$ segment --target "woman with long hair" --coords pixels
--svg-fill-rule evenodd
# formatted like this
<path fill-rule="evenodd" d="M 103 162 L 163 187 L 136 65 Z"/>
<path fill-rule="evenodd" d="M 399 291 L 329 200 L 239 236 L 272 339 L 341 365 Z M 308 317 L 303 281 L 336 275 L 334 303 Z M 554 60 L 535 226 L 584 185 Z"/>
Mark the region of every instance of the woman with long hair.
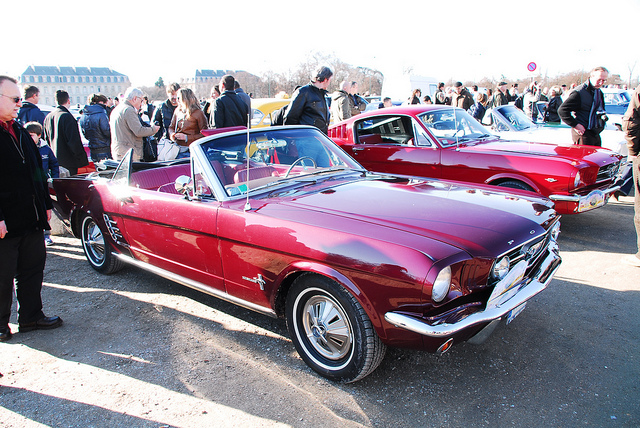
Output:
<path fill-rule="evenodd" d="M 180 152 L 177 158 L 183 158 L 189 156 L 188 146 L 194 141 L 202 137 L 201 131 L 208 128 L 206 118 L 195 95 L 191 89 L 187 88 L 180 88 L 177 93 L 177 97 L 178 105 L 174 112 L 169 129 L 169 137 L 180 146 Z"/>
<path fill-rule="evenodd" d="M 409 99 L 409 104 L 419 104 L 421 103 L 420 99 L 421 95 L 421 91 L 420 89 L 416 89 L 414 90 L 413 90 L 411 95 Z"/>

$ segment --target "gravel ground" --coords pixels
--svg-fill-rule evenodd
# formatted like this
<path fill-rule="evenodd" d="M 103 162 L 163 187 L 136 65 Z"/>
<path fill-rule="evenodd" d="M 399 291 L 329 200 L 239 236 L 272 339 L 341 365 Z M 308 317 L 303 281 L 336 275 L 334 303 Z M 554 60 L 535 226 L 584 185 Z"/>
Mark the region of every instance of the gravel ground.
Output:
<path fill-rule="evenodd" d="M 296 427 L 405 426 L 615 426 L 636 427 L 640 425 L 640 330 L 636 308 L 640 307 L 640 269 L 619 264 L 619 255 L 633 252 L 635 238 L 632 225 L 633 207 L 629 197 L 592 212 L 564 218 L 560 244 L 564 262 L 549 289 L 532 300 L 522 314 L 508 326 L 501 325 L 483 345 L 459 344 L 442 357 L 417 351 L 391 349 L 376 372 L 356 384 L 334 384 L 316 375 L 298 357 L 283 322 L 232 305 L 131 267 L 108 277 L 94 272 L 85 259 L 78 239 L 54 235 L 55 245 L 49 248 L 43 295 L 47 315 L 59 315 L 65 320 L 61 329 L 16 334 L 10 342 L 0 343 L 0 427 L 115 427 L 292 426 Z M 11 326 L 16 331 L 15 314 Z"/>

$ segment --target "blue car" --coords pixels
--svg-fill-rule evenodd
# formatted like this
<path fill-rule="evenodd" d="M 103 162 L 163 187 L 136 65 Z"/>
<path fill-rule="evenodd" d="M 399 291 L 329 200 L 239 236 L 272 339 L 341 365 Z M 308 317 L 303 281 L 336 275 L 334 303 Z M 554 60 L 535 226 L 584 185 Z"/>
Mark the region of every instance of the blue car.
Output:
<path fill-rule="evenodd" d="M 628 91 L 623 89 L 607 88 L 602 88 L 604 96 L 605 104 L 605 109 L 608 114 L 615 114 L 624 115 L 626 111 L 631 99 L 631 95 Z"/>

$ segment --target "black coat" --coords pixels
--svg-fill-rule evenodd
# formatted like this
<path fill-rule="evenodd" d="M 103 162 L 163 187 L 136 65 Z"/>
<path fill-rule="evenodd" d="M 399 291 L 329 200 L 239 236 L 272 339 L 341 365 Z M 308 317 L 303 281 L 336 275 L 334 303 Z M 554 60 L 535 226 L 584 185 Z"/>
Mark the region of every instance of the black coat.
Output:
<path fill-rule="evenodd" d="M 601 90 L 593 87 L 589 80 L 572 91 L 567 98 L 558 109 L 558 113 L 563 122 L 574 128 L 579 124 L 583 125 L 588 130 L 589 118 L 592 106 L 595 91 L 599 91 L 602 102 L 602 110 L 604 110 L 604 98 Z M 593 132 L 601 132 L 604 127 L 604 122 L 599 120 Z"/>
<path fill-rule="evenodd" d="M 246 104 L 235 91 L 225 90 L 220 96 L 214 100 L 213 112 L 211 116 L 212 119 L 210 125 L 216 128 L 222 128 L 236 126 L 247 126 L 248 122 L 249 108 Z"/>
<path fill-rule="evenodd" d="M 156 109 L 154 115 L 153 120 L 153 124 L 159 126 L 159 130 L 155 135 L 156 139 L 160 140 L 162 137 L 169 138 L 169 129 L 174 112 L 176 108 L 171 102 L 169 98 L 166 101 L 162 103 L 160 107 Z"/>
<path fill-rule="evenodd" d="M 559 123 L 561 120 L 558 114 L 558 110 L 562 103 L 562 98 L 558 95 L 557 95 L 551 99 L 547 105 L 545 113 L 544 120 L 546 122 Z"/>
<path fill-rule="evenodd" d="M 295 91 L 286 113 L 284 120 L 284 125 L 297 125 L 297 124 L 314 126 L 327 135 L 328 129 L 330 118 L 330 114 L 325 97 L 326 91 L 318 88 L 311 83 L 302 87 Z"/>
<path fill-rule="evenodd" d="M 82 141 L 77 121 L 69 111 L 63 106 L 58 106 L 45 118 L 44 131 L 45 137 L 49 144 L 55 151 L 60 165 L 68 169 L 76 169 L 88 165 L 88 159 Z"/>
<path fill-rule="evenodd" d="M 85 106 L 83 114 L 79 121 L 85 137 L 89 141 L 89 145 L 92 150 L 106 150 L 110 149 L 111 141 L 111 136 L 109 120 L 106 107 L 100 104 L 94 104 Z"/>
<path fill-rule="evenodd" d="M 47 219 L 46 211 L 53 207 L 48 191 L 47 174 L 43 169 L 40 153 L 28 132 L 20 125 L 14 122 L 13 129 L 18 138 L 14 138 L 7 130 L 0 126 L 0 219 L 5 221 L 9 238 L 19 236 L 30 230 L 39 229 L 50 229 Z"/>

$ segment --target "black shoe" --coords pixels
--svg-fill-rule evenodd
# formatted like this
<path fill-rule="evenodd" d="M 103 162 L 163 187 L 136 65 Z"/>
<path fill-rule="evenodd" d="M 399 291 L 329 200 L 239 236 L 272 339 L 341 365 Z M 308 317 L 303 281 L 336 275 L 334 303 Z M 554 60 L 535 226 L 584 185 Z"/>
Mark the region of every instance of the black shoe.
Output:
<path fill-rule="evenodd" d="M 52 317 L 45 317 L 38 320 L 34 322 L 23 324 L 19 324 L 19 332 L 26 332 L 39 329 L 53 329 L 58 327 L 62 325 L 62 319 L 56 315 Z"/>
<path fill-rule="evenodd" d="M 12 334 L 10 328 L 7 326 L 0 328 L 0 342 L 4 342 L 9 340 L 12 338 Z"/>

